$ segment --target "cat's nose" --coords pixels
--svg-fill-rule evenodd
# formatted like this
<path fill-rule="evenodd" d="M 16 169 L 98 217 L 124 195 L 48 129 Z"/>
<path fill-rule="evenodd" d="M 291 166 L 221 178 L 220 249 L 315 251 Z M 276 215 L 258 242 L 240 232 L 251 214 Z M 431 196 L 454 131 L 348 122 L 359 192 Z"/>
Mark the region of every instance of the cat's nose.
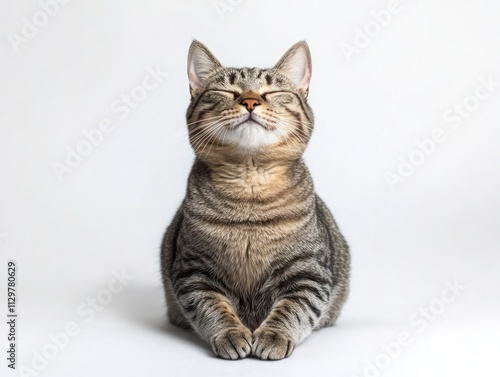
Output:
<path fill-rule="evenodd" d="M 257 99 L 251 98 L 246 98 L 241 101 L 240 104 L 246 107 L 246 108 L 250 113 L 254 110 L 256 106 L 260 105 L 260 103 Z"/>

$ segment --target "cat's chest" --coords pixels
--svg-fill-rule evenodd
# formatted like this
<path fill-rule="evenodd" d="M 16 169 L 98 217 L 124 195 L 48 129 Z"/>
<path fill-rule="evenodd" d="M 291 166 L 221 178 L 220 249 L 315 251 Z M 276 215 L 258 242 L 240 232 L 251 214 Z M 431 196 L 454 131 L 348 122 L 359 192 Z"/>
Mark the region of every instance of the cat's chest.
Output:
<path fill-rule="evenodd" d="M 283 246 L 281 241 L 277 237 L 276 232 L 271 229 L 248 227 L 234 227 L 228 226 L 223 230 L 219 230 L 219 235 L 216 242 L 212 245 L 214 249 L 212 251 L 216 256 L 218 271 L 232 288 L 241 292 L 249 292 L 253 291 L 268 278 L 272 271 L 273 265 L 280 259 L 283 252 Z"/>
<path fill-rule="evenodd" d="M 203 245 L 196 241 L 196 251 L 205 254 L 209 258 L 202 258 L 211 264 L 208 268 L 237 293 L 251 293 L 258 289 L 272 273 L 277 261 L 283 257 L 285 241 L 277 229 L 269 226 L 236 224 L 230 223 L 198 222 L 196 228 L 191 228 L 190 240 L 203 240 Z"/>

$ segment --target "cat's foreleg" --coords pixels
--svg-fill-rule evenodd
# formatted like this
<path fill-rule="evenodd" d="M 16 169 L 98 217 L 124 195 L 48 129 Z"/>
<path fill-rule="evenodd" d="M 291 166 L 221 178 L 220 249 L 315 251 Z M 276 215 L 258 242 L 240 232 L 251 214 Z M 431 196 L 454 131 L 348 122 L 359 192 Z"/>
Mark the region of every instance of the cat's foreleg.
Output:
<path fill-rule="evenodd" d="M 238 359 L 247 357 L 251 352 L 252 334 L 250 330 L 244 326 L 238 317 L 234 308 L 229 298 L 200 282 L 191 281 L 187 284 L 181 284 L 177 285 L 176 293 L 179 305 L 189 323 L 203 339 L 209 343 L 214 353 L 218 356 L 227 359 Z"/>
<path fill-rule="evenodd" d="M 300 272 L 300 281 L 290 282 L 287 288 L 282 291 L 267 317 L 253 334 L 252 354 L 262 359 L 278 360 L 290 356 L 296 346 L 310 334 L 319 324 L 328 309 L 331 291 L 328 287 L 329 282 L 313 274 Z M 295 280 L 294 276 L 289 280 Z M 282 283 L 286 285 L 286 280 Z"/>

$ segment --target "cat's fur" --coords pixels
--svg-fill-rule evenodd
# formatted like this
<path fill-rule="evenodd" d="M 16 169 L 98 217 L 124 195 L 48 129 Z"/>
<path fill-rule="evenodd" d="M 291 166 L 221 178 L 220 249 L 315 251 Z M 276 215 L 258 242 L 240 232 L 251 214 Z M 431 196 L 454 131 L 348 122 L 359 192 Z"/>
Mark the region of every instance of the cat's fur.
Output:
<path fill-rule="evenodd" d="M 228 359 L 243 358 L 251 354 L 263 359 L 281 359 L 290 355 L 295 347 L 313 331 L 334 324 L 347 297 L 350 258 L 347 245 L 327 207 L 314 192 L 312 180 L 302 158 L 313 127 L 313 114 L 306 100 L 311 76 L 311 61 L 308 45 L 302 41 L 292 46 L 272 69 L 223 67 L 204 45 L 194 40 L 190 48 L 188 59 L 188 74 L 192 99 L 187 112 L 189 135 L 196 157 L 189 179 L 185 199 L 167 230 L 162 245 L 161 261 L 169 318 L 173 324 L 195 331 L 210 344 L 216 355 Z"/>

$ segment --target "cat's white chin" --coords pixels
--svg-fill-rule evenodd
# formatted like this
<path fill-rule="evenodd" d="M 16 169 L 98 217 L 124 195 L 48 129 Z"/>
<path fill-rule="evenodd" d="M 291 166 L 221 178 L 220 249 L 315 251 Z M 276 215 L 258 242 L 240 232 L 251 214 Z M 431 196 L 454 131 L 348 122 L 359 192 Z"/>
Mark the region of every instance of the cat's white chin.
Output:
<path fill-rule="evenodd" d="M 223 137 L 224 140 L 232 144 L 235 144 L 247 149 L 255 149 L 260 147 L 277 143 L 280 139 L 281 135 L 277 129 L 269 130 L 253 120 L 249 120 L 244 123 L 231 130 L 226 131 L 226 133 Z"/>

